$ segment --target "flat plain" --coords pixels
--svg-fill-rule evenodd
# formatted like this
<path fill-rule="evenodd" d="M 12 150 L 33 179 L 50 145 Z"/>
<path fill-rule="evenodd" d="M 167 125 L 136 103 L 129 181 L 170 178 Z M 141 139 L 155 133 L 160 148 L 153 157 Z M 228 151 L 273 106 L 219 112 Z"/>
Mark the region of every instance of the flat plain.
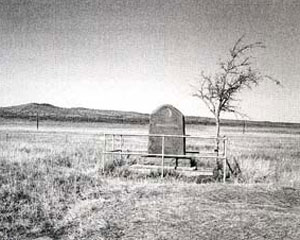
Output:
<path fill-rule="evenodd" d="M 148 125 L 93 123 L 41 122 L 39 131 L 36 131 L 34 122 L 26 121 L 3 122 L 0 127 L 0 238 L 5 240 L 24 239 L 163 239 L 300 239 L 300 129 L 292 128 L 249 127 L 244 134 L 241 127 L 223 127 L 223 134 L 229 138 L 228 154 L 230 164 L 238 163 L 242 173 L 235 179 L 229 179 L 227 184 L 217 182 L 199 183 L 196 178 L 185 178 L 178 174 L 170 173 L 162 180 L 159 173 L 144 174 L 132 173 L 123 162 L 113 160 L 107 163 L 103 172 L 102 165 L 103 133 L 147 133 Z M 213 136 L 214 126 L 197 125 L 187 125 L 187 135 Z M 133 139 L 129 147 L 134 148 L 144 147 L 145 142 L 139 143 L 138 139 Z M 204 142 L 195 147 L 210 150 L 212 143 Z M 203 160 L 202 165 L 209 166 L 214 163 Z"/>

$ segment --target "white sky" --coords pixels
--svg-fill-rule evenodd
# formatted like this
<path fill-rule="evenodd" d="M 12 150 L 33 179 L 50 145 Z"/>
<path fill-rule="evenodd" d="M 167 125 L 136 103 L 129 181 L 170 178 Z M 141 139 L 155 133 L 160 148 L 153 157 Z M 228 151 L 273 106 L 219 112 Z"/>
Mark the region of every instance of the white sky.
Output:
<path fill-rule="evenodd" d="M 48 103 L 64 107 L 80 107 L 150 112 L 162 104 L 173 104 L 186 115 L 210 116 L 204 105 L 197 99 L 191 97 L 192 89 L 190 85 L 194 84 L 201 70 L 209 72 L 214 70 L 218 59 L 226 56 L 228 50 L 241 35 L 246 34 L 246 42 L 262 41 L 267 45 L 267 49 L 256 53 L 256 64 L 264 73 L 269 74 L 282 81 L 283 87 L 279 88 L 271 83 L 266 83 L 241 95 L 241 110 L 253 120 L 262 120 L 300 122 L 300 68 L 299 64 L 300 48 L 300 4 L 296 1 L 239 1 L 153 0 L 92 0 L 73 1 L 69 0 L 0 0 L 0 107 L 31 102 Z"/>

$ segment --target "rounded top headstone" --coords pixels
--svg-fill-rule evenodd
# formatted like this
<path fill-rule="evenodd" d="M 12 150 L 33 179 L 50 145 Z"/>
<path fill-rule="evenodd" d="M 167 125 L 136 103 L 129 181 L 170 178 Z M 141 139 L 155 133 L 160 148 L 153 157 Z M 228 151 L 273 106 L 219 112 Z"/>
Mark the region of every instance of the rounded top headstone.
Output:
<path fill-rule="evenodd" d="M 169 117 L 171 117 L 173 113 L 177 113 L 175 114 L 180 115 L 184 116 L 183 115 L 177 108 L 172 105 L 168 104 L 164 104 L 166 105 L 162 105 L 157 108 L 153 111 L 151 115 L 153 115 L 157 113 L 164 112 L 168 113 Z"/>
<path fill-rule="evenodd" d="M 177 136 L 185 135 L 185 126 L 184 117 L 182 113 L 178 109 L 171 105 L 167 104 L 161 106 L 154 110 L 150 116 L 149 134 L 154 135 L 174 135 L 174 137 L 165 137 L 165 154 L 184 154 L 185 144 L 185 139 Z M 149 141 L 149 153 L 157 153 L 157 154 L 162 152 L 162 148 L 161 137 L 155 136 L 150 136 Z"/>

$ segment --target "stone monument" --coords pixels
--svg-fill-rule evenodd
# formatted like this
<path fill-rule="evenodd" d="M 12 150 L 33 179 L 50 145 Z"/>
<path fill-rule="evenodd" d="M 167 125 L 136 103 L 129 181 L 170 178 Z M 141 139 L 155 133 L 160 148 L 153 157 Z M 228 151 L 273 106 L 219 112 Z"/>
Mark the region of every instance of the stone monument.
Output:
<path fill-rule="evenodd" d="M 149 134 L 170 135 L 181 135 L 179 136 L 185 135 L 185 124 L 184 115 L 177 109 L 171 105 L 163 105 L 157 109 L 151 114 L 150 119 Z M 173 155 L 185 155 L 185 138 L 179 137 L 166 136 L 164 142 L 164 154 Z M 149 136 L 148 151 L 149 154 L 162 154 L 162 137 L 154 136 Z"/>

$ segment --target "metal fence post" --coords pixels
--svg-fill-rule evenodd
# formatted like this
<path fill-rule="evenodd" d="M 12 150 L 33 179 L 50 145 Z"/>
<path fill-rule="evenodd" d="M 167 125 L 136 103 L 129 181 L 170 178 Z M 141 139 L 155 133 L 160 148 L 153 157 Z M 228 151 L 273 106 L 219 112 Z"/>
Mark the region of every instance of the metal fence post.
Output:
<path fill-rule="evenodd" d="M 105 157 L 106 153 L 106 134 L 104 134 L 104 144 L 102 152 L 102 169 L 104 174 L 105 168 L 105 162 L 106 158 L 105 160 L 106 156 Z"/>
<path fill-rule="evenodd" d="M 164 171 L 164 157 L 165 149 L 164 151 L 165 145 L 165 136 L 162 136 L 162 160 L 161 165 L 162 163 L 161 168 L 161 177 L 163 180 L 164 175 L 163 177 Z"/>
<path fill-rule="evenodd" d="M 114 144 L 115 146 L 114 142 L 115 144 L 115 139 L 114 134 L 112 134 L 112 138 L 111 147 L 112 147 L 111 151 L 114 151 Z"/>
<path fill-rule="evenodd" d="M 227 157 L 227 140 L 225 137 L 223 140 L 224 147 L 224 151 L 223 155 L 224 153 L 223 164 L 223 183 L 226 183 L 226 173 Z"/>
<path fill-rule="evenodd" d="M 123 161 L 124 157 L 122 153 L 123 153 L 123 149 L 124 141 L 122 133 L 120 136 L 120 143 L 121 141 L 120 145 L 121 155 L 120 154 L 121 158 L 122 163 Z M 129 165 L 127 163 L 129 162 L 126 161 L 126 165 Z"/>

